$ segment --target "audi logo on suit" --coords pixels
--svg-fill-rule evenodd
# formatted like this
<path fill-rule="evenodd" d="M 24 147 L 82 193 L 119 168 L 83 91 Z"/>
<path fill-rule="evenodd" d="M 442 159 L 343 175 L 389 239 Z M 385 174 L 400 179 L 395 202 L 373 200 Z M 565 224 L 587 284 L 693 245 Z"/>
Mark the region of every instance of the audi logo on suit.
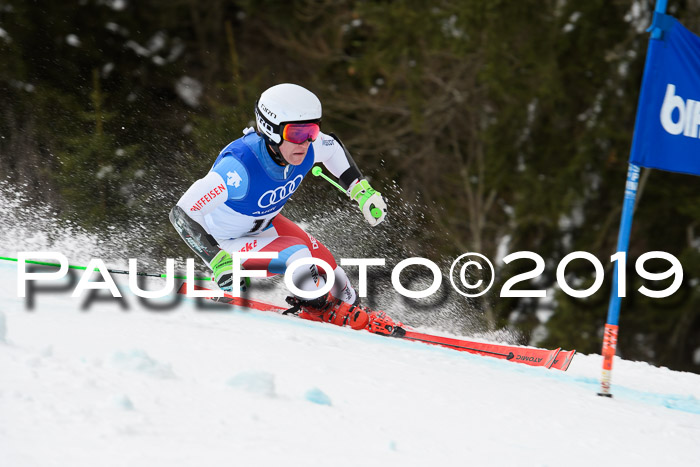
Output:
<path fill-rule="evenodd" d="M 276 204 L 287 198 L 293 194 L 299 186 L 303 178 L 303 175 L 297 175 L 294 179 L 286 183 L 286 184 L 275 189 L 266 191 L 258 200 L 258 206 L 261 208 L 266 208 Z"/>

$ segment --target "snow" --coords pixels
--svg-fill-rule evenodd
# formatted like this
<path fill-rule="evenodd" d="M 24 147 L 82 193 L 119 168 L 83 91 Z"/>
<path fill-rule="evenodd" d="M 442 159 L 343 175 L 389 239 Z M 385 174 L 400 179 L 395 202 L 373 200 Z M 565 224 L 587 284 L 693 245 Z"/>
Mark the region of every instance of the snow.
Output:
<path fill-rule="evenodd" d="M 105 28 L 114 33 L 116 33 L 126 37 L 127 36 L 129 35 L 129 30 L 113 22 L 108 22 L 105 24 Z"/>
<path fill-rule="evenodd" d="M 11 42 L 11 39 L 9 35 L 6 30 L 0 27 L 0 38 L 4 40 L 6 42 Z"/>
<path fill-rule="evenodd" d="M 634 27 L 638 34 L 644 33 L 649 25 L 650 12 L 646 2 L 638 1 L 634 1 L 631 6 L 629 11 L 624 15 L 624 20 L 630 23 Z"/>
<path fill-rule="evenodd" d="M 125 277 L 113 276 L 124 292 L 127 311 L 115 302 L 70 297 L 70 291 L 37 293 L 32 312 L 16 294 L 16 263 L 0 263 L 0 292 L 7 342 L 0 345 L 0 445 L 4 466 L 70 466 L 319 465 L 637 465 L 696 465 L 700 454 L 700 376 L 616 358 L 613 376 L 613 399 L 597 398 L 601 361 L 599 355 L 576 355 L 568 372 L 536 368 L 268 313 L 223 307 L 201 309 L 188 297 L 165 312 L 141 305 L 125 285 Z M 271 290 L 264 298 L 281 303 L 281 291 Z M 160 287 L 160 280 L 152 280 L 149 289 Z"/>
<path fill-rule="evenodd" d="M 100 0 L 99 4 L 100 3 L 107 6 L 115 11 L 123 11 L 127 6 L 127 0 Z"/>
<path fill-rule="evenodd" d="M 6 341 L 6 319 L 4 314 L 1 310 L 0 313 L 0 343 L 5 343 Z"/>
<path fill-rule="evenodd" d="M 110 62 L 105 64 L 102 68 L 102 76 L 104 77 L 108 77 L 114 69 L 115 68 L 114 63 Z"/>
<path fill-rule="evenodd" d="M 79 47 L 81 46 L 81 42 L 79 38 L 74 34 L 70 34 L 66 36 L 66 42 L 70 45 L 74 47 Z"/>
<path fill-rule="evenodd" d="M 200 82 L 193 78 L 188 76 L 182 76 L 177 82 L 175 86 L 175 90 L 178 96 L 188 105 L 192 107 L 196 107 L 199 106 L 199 102 L 203 91 L 203 86 Z"/>
<path fill-rule="evenodd" d="M 137 42 L 133 40 L 128 40 L 125 45 L 129 48 L 133 50 L 137 55 L 147 57 L 151 55 L 151 51 L 145 47 L 142 46 Z"/>

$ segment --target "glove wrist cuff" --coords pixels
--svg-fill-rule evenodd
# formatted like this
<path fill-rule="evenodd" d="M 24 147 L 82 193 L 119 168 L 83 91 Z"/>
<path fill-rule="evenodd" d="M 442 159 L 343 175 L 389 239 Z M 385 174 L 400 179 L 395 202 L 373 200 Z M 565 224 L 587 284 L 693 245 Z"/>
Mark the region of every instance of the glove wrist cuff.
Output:
<path fill-rule="evenodd" d="M 222 249 L 214 258 L 211 262 L 210 265 L 215 275 L 218 276 L 225 272 L 230 271 L 232 267 L 232 260 L 230 254 L 226 251 Z"/>
<path fill-rule="evenodd" d="M 366 193 L 373 194 L 375 191 L 365 179 L 361 179 L 349 188 L 349 197 L 356 201 L 360 201 L 357 199 Z"/>

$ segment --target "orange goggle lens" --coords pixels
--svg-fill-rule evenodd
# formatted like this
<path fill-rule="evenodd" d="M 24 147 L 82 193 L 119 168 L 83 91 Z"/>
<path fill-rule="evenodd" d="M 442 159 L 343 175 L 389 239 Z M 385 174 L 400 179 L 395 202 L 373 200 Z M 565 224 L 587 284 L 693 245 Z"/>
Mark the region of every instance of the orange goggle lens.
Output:
<path fill-rule="evenodd" d="M 295 144 L 301 144 L 309 140 L 313 142 L 317 138 L 320 131 L 320 126 L 316 123 L 306 123 L 302 124 L 289 124 L 285 125 L 282 136 L 284 140 L 288 141 Z"/>

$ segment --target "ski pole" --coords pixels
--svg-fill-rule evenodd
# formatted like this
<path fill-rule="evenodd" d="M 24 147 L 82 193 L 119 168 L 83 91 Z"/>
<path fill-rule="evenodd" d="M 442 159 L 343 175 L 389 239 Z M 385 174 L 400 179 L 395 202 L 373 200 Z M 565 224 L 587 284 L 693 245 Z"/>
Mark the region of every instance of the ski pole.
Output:
<path fill-rule="evenodd" d="M 39 265 L 56 267 L 60 268 L 61 264 L 29 260 L 25 260 L 25 263 Z M 156 277 L 163 278 L 167 278 L 166 274 L 151 273 L 145 272 L 136 272 L 135 274 L 138 276 Z M 108 272 L 114 274 L 129 274 L 129 271 L 123 270 L 107 269 Z M 81 270 L 86 270 L 88 267 L 82 266 L 69 265 L 67 268 Z M 19 259 L 6 257 L 0 257 L 0 260 L 12 261 L 17 262 Z M 212 279 L 208 277 L 195 277 L 194 280 L 207 281 Z M 173 276 L 174 279 L 180 279 L 187 280 L 188 278 L 184 276 Z M 96 267 L 94 271 L 98 270 Z"/>
<path fill-rule="evenodd" d="M 311 171 L 314 176 L 320 176 L 338 189 L 345 194 L 347 194 L 346 190 L 343 187 L 326 175 L 323 172 L 322 168 L 318 166 L 314 166 Z M 370 211 L 374 218 L 380 218 L 382 214 L 381 209 L 374 207 Z"/>

